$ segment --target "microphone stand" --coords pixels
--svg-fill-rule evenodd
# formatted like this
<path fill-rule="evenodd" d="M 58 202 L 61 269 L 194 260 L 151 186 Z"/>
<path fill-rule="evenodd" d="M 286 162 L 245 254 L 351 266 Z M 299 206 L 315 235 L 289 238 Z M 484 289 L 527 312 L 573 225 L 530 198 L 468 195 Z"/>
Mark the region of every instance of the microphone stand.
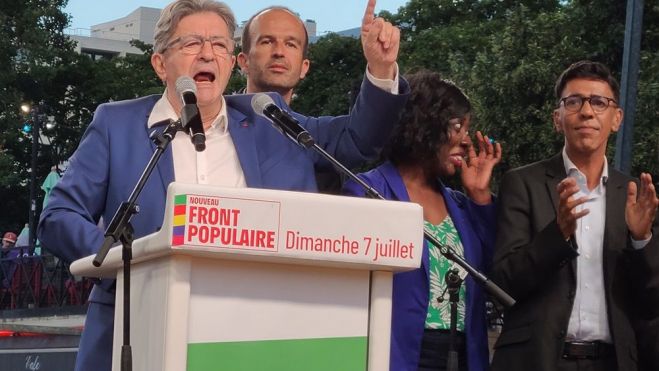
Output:
<path fill-rule="evenodd" d="M 447 291 L 449 293 L 450 315 L 449 349 L 446 366 L 447 371 L 459 371 L 459 360 L 458 353 L 456 348 L 455 341 L 457 334 L 457 310 L 459 299 L 459 292 L 463 279 L 456 268 L 452 268 L 447 271 L 444 277 L 445 282 L 447 286 L 441 296 L 436 299 L 440 304 L 445 300 L 444 296 Z"/>
<path fill-rule="evenodd" d="M 105 240 L 93 260 L 93 266 L 100 267 L 113 244 L 120 240 L 122 247 L 123 275 L 123 343 L 121 351 L 121 357 L 120 370 L 125 371 L 132 371 L 132 352 L 130 342 L 130 266 L 132 257 L 133 229 L 129 219 L 139 212 L 139 207 L 136 203 L 137 199 L 162 155 L 178 131 L 183 131 L 181 121 L 165 120 L 168 125 L 163 132 L 154 132 L 151 137 L 157 147 L 130 195 L 127 201 L 123 202 L 114 215 L 105 232 Z"/>

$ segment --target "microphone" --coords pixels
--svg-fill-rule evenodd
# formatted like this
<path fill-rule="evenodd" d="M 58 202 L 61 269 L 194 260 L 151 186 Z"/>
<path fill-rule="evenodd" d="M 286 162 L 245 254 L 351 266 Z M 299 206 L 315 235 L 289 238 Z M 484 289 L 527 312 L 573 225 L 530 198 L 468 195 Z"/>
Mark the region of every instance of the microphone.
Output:
<path fill-rule="evenodd" d="M 259 115 L 267 118 L 273 123 L 273 127 L 288 137 L 299 145 L 305 148 L 309 148 L 315 144 L 314 140 L 310 134 L 303 128 L 297 120 L 277 106 L 274 102 L 271 97 L 264 93 L 258 93 L 253 96 L 251 103 L 252 109 Z"/>
<path fill-rule="evenodd" d="M 181 116 L 181 123 L 185 131 L 187 131 L 190 136 L 196 151 L 200 152 L 205 150 L 205 142 L 206 138 L 201 118 L 197 104 L 196 92 L 197 90 L 196 85 L 193 79 L 187 76 L 180 76 L 175 83 L 177 92 L 181 98 L 183 105 L 180 116 Z"/>

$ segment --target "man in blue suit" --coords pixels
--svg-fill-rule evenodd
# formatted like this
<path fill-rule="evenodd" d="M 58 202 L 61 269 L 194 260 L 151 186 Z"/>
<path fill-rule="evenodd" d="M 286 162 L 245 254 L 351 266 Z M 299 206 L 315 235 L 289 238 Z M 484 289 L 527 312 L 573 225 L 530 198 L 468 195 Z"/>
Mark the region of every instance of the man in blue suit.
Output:
<path fill-rule="evenodd" d="M 127 199 L 155 148 L 149 137 L 152 132 L 165 129 L 158 123 L 165 119 L 176 119 L 182 107 L 174 82 L 181 76 L 191 76 L 196 82 L 198 104 L 206 136 L 207 151 L 196 152 L 186 133 L 178 133 L 163 156 L 137 201 L 142 209 L 131 221 L 137 239 L 160 229 L 164 213 L 166 189 L 171 181 L 226 186 L 315 191 L 314 167 L 321 161 L 316 154 L 298 147 L 273 129 L 270 124 L 251 110 L 251 96 L 222 96 L 235 62 L 232 37 L 235 27 L 234 15 L 225 4 L 212 0 L 176 0 L 164 9 L 156 26 L 154 53 L 151 60 L 153 68 L 167 88 L 162 96 L 150 96 L 128 101 L 110 103 L 99 106 L 63 178 L 54 189 L 48 206 L 42 213 L 38 234 L 43 246 L 68 262 L 96 253 L 105 238 L 98 226 L 99 220 L 109 221 L 121 203 Z M 405 103 L 408 88 L 404 80 L 398 81 L 396 60 L 399 46 L 399 30 L 373 14 L 375 0 L 369 0 L 362 31 L 362 42 L 369 69 L 351 116 L 311 118 L 293 114 L 323 148 L 350 167 L 376 157 Z M 75 370 L 111 370 L 115 281 L 103 280 L 93 288 Z M 275 96 L 275 104 L 287 109 L 281 97 Z"/>

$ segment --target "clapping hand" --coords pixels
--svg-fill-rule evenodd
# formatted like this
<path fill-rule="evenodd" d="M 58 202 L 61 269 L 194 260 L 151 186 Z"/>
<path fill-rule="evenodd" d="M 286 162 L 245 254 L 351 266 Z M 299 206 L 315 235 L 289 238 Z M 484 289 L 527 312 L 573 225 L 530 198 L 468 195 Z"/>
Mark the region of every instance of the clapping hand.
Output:
<path fill-rule="evenodd" d="M 637 186 L 635 182 L 630 182 L 628 186 L 625 213 L 625 217 L 627 225 L 633 239 L 638 241 L 651 238 L 651 230 L 659 203 L 653 183 L 651 175 L 647 173 L 642 173 L 640 177 L 640 191 L 637 191 Z"/>
<path fill-rule="evenodd" d="M 565 240 L 567 240 L 573 235 L 576 230 L 577 224 L 577 219 L 581 218 L 589 213 L 589 209 L 583 209 L 577 212 L 575 208 L 579 205 L 583 204 L 587 201 L 587 197 L 581 197 L 575 200 L 574 195 L 579 192 L 579 188 L 575 179 L 571 177 L 562 180 L 557 186 L 557 190 L 559 197 L 559 203 L 557 215 L 557 224 L 562 233 Z"/>

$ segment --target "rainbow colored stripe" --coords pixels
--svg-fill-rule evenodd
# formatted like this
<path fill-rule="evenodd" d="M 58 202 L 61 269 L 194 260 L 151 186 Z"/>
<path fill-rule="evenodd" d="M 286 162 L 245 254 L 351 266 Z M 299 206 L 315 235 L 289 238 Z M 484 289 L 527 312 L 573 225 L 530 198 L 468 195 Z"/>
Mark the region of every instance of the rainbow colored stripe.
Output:
<path fill-rule="evenodd" d="M 173 227 L 172 240 L 172 246 L 179 246 L 184 244 L 185 228 L 186 215 L 187 205 L 187 195 L 176 195 L 174 199 Z"/>

